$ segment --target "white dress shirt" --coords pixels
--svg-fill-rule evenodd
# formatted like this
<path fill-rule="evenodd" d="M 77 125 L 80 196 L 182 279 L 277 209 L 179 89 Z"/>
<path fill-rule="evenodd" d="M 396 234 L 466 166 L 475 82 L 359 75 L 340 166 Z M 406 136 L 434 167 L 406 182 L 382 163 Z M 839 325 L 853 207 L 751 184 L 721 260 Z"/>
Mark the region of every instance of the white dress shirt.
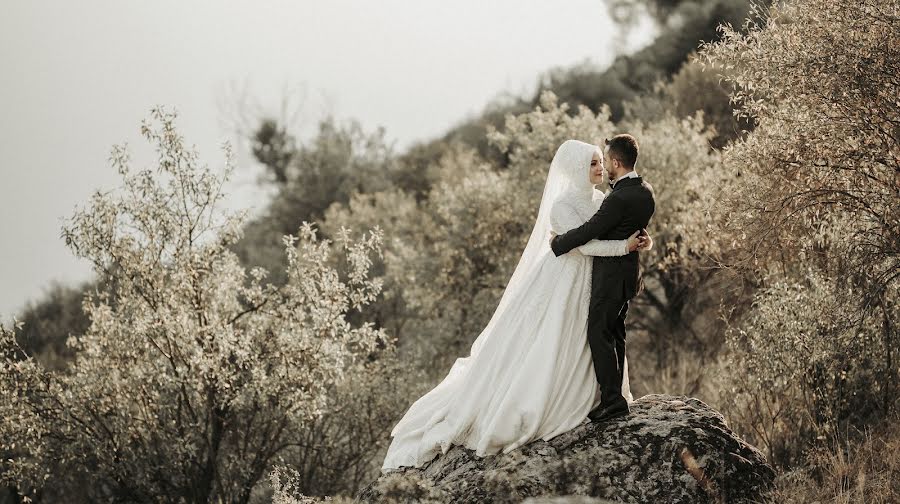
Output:
<path fill-rule="evenodd" d="M 614 180 L 610 181 L 611 186 L 614 186 L 620 180 L 622 180 L 628 178 L 636 178 L 639 176 L 634 169 L 629 172 Z"/>

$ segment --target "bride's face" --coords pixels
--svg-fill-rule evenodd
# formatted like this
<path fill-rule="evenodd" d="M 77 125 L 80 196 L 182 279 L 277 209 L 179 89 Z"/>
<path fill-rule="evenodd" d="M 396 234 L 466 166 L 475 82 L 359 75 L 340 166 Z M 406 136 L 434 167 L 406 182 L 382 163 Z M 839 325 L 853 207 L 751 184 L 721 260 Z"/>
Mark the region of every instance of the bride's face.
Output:
<path fill-rule="evenodd" d="M 591 162 L 590 166 L 589 175 L 590 182 L 595 185 L 601 183 L 603 179 L 603 160 L 601 156 L 596 152 L 594 152 Z"/>

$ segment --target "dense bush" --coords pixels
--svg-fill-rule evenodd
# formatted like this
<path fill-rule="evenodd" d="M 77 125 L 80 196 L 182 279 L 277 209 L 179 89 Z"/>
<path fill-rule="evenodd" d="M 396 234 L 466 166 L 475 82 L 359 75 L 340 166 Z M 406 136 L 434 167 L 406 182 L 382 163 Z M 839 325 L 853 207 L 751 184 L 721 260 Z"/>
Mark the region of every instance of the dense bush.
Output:
<path fill-rule="evenodd" d="M 900 115 L 896 76 L 900 71 L 900 49 L 896 1 L 872 1 L 837 5 L 821 0 L 795 2 L 774 10 L 765 27 L 753 24 L 747 36 L 724 27 L 725 41 L 705 48 L 705 60 L 734 68 L 722 76 L 737 87 L 738 114 L 753 118 L 758 124 L 754 134 L 729 148 L 725 161 L 731 172 L 740 173 L 741 182 L 731 193 L 730 228 L 744 238 L 734 243 L 746 262 L 780 263 L 784 250 L 796 250 L 792 257 L 814 257 L 828 251 L 817 238 L 823 226 L 829 226 L 834 216 L 853 216 L 845 240 L 858 260 L 847 263 L 848 276 L 859 275 L 880 294 L 900 276 L 900 208 L 897 204 L 898 142 L 896 128 Z"/>
<path fill-rule="evenodd" d="M 608 68 L 599 68 L 593 63 L 551 70 L 542 77 L 539 87 L 539 93 L 544 90 L 553 90 L 562 100 L 574 106 L 583 105 L 596 109 L 605 104 L 610 107 L 612 118 L 617 121 L 623 118 L 625 110 L 624 104 L 640 95 L 651 91 L 658 80 L 665 80 L 680 70 L 700 41 L 713 41 L 719 38 L 717 27 L 723 23 L 738 25 L 751 13 L 752 2 L 745 0 L 668 1 L 640 0 L 609 0 L 615 5 L 614 10 L 627 19 L 639 15 L 641 4 L 649 4 L 661 27 L 659 36 L 648 45 L 635 53 L 618 56 Z M 758 4 L 766 4 L 769 0 L 763 0 Z"/>
<path fill-rule="evenodd" d="M 709 143 L 715 148 L 722 148 L 734 140 L 743 136 L 753 125 L 749 117 L 735 117 L 731 95 L 735 90 L 733 85 L 723 81 L 720 76 L 724 69 L 712 67 L 706 68 L 693 57 L 676 73 L 670 79 L 656 82 L 651 91 L 637 96 L 624 104 L 626 122 L 636 121 L 651 122 L 658 118 L 669 114 L 679 118 L 693 117 L 698 111 L 702 113 L 703 121 L 714 134 Z"/>
<path fill-rule="evenodd" d="M 340 122 L 331 117 L 320 121 L 317 135 L 311 141 L 299 145 L 287 132 L 271 121 L 265 120 L 255 135 L 253 149 L 259 161 L 263 163 L 275 191 L 272 201 L 260 215 L 245 224 L 242 238 L 230 247 L 247 267 L 260 266 L 269 270 L 271 283 L 280 284 L 286 280 L 284 273 L 285 263 L 280 236 L 294 232 L 302 221 L 313 222 L 322 218 L 324 211 L 335 202 L 348 202 L 352 194 L 359 192 L 377 192 L 393 187 L 392 176 L 399 172 L 395 154 L 385 140 L 383 129 L 373 133 L 365 132 L 357 121 Z"/>
<path fill-rule="evenodd" d="M 784 466 L 792 466 L 801 461 L 805 448 L 835 436 L 851 427 L 860 429 L 894 409 L 896 402 L 891 374 L 895 372 L 884 358 L 891 353 L 891 340 L 884 338 L 879 313 L 854 312 L 858 294 L 846 283 L 811 270 L 800 274 L 798 279 L 777 279 L 758 292 L 751 310 L 741 325 L 730 330 L 728 339 L 732 367 L 741 372 L 730 374 L 732 415 L 742 427 L 751 427 L 747 434 L 762 448 L 767 449 L 771 460 Z M 891 317 L 897 317 L 900 313 L 895 304 Z"/>
<path fill-rule="evenodd" d="M 63 229 L 67 244 L 107 278 L 115 279 L 113 305 L 106 292 L 84 298 L 84 309 L 91 322 L 86 332 L 69 339 L 76 357 L 64 373 L 48 369 L 22 352 L 11 329 L 0 328 L 3 361 L 0 376 L 0 447 L 6 454 L 2 477 L 23 489 L 40 488 L 48 478 L 79 483 L 91 500 L 248 502 L 251 491 L 276 457 L 301 441 L 296 437 L 328 407 L 330 394 L 356 359 L 369 359 L 388 342 L 385 334 L 369 325 L 351 326 L 344 317 L 348 310 L 371 301 L 379 293 L 380 281 L 368 279 L 369 254 L 379 250 L 381 237 L 377 232 L 354 243 L 345 232 L 337 236 L 339 247 L 349 258 L 346 273 L 328 266 L 329 242 L 317 240 L 314 230 L 305 224 L 297 237 L 285 237 L 289 279 L 282 288 L 261 283 L 267 272 L 256 268 L 248 274 L 227 247 L 239 236 L 240 219 L 217 209 L 225 179 L 198 164 L 196 152 L 188 151 L 174 126 L 174 115 L 156 108 L 141 133 L 157 147 L 159 169 L 130 172 L 128 151 L 116 146 L 111 159 L 125 181 L 121 194 L 96 192 L 88 208 L 79 210 Z"/>
<path fill-rule="evenodd" d="M 735 86 L 737 113 L 757 123 L 753 133 L 728 148 L 723 157 L 723 172 L 728 174 L 719 235 L 731 249 L 727 262 L 761 287 L 750 310 L 737 317 L 729 338 L 734 371 L 729 378 L 733 395 L 732 417 L 741 421 L 739 428 L 769 448 L 775 462 L 787 466 L 802 461 L 804 452 L 837 432 L 856 431 L 893 414 L 897 408 L 898 304 L 900 293 L 900 196 L 898 192 L 900 96 L 900 21 L 897 0 L 837 4 L 821 0 L 808 0 L 783 4 L 771 11 L 763 24 L 749 23 L 746 35 L 724 26 L 722 42 L 703 48 L 704 61 L 730 69 L 723 77 Z"/>
<path fill-rule="evenodd" d="M 16 330 L 17 342 L 28 355 L 33 355 L 49 368 L 63 369 L 73 357 L 72 349 L 65 344 L 69 336 L 81 334 L 88 328 L 90 321 L 80 306 L 84 293 L 93 286 L 86 284 L 76 288 L 54 283 L 40 302 L 30 302 L 20 314 L 21 327 Z"/>

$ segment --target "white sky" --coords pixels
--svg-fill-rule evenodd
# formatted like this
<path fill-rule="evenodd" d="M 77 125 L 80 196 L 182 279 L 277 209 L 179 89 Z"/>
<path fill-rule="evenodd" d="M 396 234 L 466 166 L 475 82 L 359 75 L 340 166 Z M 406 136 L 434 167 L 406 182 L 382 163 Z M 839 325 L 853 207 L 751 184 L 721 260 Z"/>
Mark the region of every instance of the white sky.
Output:
<path fill-rule="evenodd" d="M 54 279 L 71 285 L 92 275 L 86 262 L 75 258 L 59 237 L 62 222 L 97 189 L 115 187 L 119 179 L 107 161 L 111 145 L 127 141 L 134 149 L 136 167 L 152 161 L 139 134 L 139 124 L 156 103 L 178 109 L 180 129 L 212 167 L 221 164 L 220 141 L 231 138 L 241 156 L 229 202 L 230 206 L 259 208 L 266 199 L 254 182 L 259 169 L 242 150 L 222 105 L 233 106 L 240 88 L 267 113 L 277 114 L 284 95 L 303 113 L 294 124 L 296 134 L 308 134 L 325 113 L 358 120 L 370 131 L 381 125 L 400 150 L 412 141 L 437 136 L 465 117 L 479 112 L 490 99 L 503 92 L 530 93 L 541 71 L 588 60 L 606 65 L 621 48 L 615 44 L 616 32 L 602 1 L 567 0 L 351 1 L 82 0 L 78 1 L 0 0 L 0 251 L 0 320 L 7 320 L 32 299 L 38 299 Z M 632 31 L 629 50 L 645 44 L 653 35 L 649 23 Z"/>

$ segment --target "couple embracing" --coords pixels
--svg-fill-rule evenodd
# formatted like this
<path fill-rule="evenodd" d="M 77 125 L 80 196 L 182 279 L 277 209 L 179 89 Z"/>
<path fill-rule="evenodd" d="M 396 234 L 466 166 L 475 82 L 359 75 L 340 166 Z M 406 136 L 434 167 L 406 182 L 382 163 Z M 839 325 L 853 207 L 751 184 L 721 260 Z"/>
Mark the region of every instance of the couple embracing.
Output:
<path fill-rule="evenodd" d="M 628 403 L 633 400 L 628 379 L 625 320 L 629 302 L 642 288 L 638 253 L 653 245 L 645 230 L 655 210 L 653 190 L 635 171 L 639 146 L 632 135 L 622 134 L 605 141 L 605 148 L 576 140 L 566 140 L 557 150 L 551 162 L 535 226 L 524 251 L 488 324 L 472 344 L 470 355 L 456 359 L 448 374 L 438 385 L 414 402 L 390 433 L 393 438 L 382 466 L 382 473 L 404 466 L 419 467 L 455 445 L 466 446 L 480 456 L 510 451 L 535 439 L 548 440 L 587 421 L 604 422 L 629 413 Z M 606 176 L 609 180 L 609 193 L 594 190 Z"/>

